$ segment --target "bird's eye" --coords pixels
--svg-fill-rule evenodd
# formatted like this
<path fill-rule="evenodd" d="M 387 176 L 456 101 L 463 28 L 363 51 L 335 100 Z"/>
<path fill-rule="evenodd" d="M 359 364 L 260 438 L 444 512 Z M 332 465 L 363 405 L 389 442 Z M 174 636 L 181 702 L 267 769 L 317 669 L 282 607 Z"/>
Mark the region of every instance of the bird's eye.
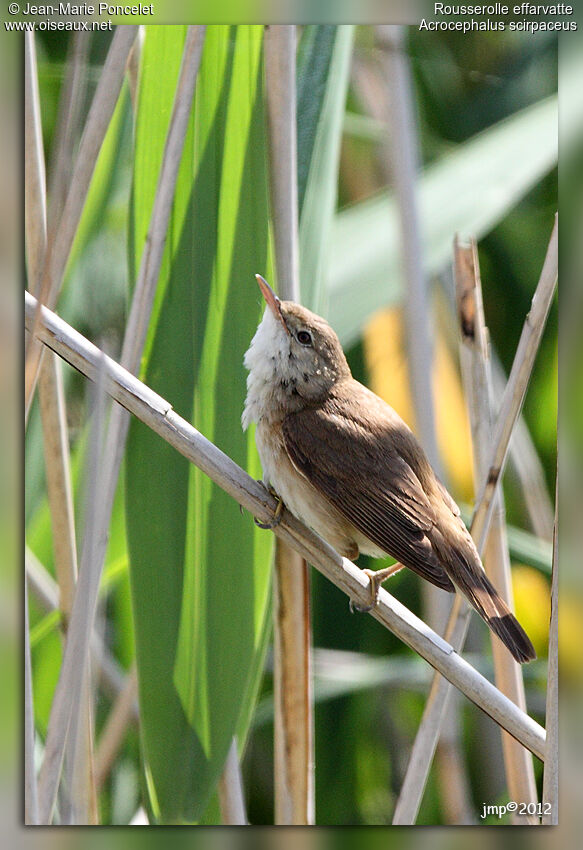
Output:
<path fill-rule="evenodd" d="M 312 344 L 312 339 L 311 335 L 308 331 L 302 330 L 297 333 L 297 340 L 303 345 L 308 346 Z"/>

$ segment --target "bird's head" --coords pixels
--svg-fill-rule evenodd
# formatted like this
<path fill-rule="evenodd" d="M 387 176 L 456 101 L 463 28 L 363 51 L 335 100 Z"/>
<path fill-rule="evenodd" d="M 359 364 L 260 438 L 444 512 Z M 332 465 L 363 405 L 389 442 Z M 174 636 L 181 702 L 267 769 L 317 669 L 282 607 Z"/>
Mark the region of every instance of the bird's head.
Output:
<path fill-rule="evenodd" d="M 266 302 L 265 313 L 245 357 L 245 364 L 250 372 L 250 381 L 255 371 L 267 383 L 272 384 L 274 390 L 291 411 L 306 404 L 321 402 L 336 382 L 351 375 L 350 370 L 337 335 L 325 320 L 294 302 L 280 300 L 262 277 L 256 275 L 259 285 Z"/>

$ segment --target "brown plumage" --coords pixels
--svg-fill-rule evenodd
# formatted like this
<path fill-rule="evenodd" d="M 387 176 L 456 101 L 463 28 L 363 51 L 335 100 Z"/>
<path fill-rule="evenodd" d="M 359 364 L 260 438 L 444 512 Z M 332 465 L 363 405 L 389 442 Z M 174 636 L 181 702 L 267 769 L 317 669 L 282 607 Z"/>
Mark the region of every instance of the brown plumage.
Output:
<path fill-rule="evenodd" d="M 354 559 L 360 552 L 377 556 L 386 553 L 438 587 L 453 593 L 457 587 L 520 663 L 536 657 L 527 635 L 488 579 L 472 539 L 462 521 L 458 507 L 434 473 L 419 442 L 397 413 L 386 403 L 352 377 L 337 336 L 324 320 L 293 302 L 280 302 L 263 281 L 259 282 L 268 307 L 244 361 L 250 370 L 243 424 L 257 422 L 256 436 L 266 484 L 270 484 L 294 514 L 311 526 L 343 554 Z"/>

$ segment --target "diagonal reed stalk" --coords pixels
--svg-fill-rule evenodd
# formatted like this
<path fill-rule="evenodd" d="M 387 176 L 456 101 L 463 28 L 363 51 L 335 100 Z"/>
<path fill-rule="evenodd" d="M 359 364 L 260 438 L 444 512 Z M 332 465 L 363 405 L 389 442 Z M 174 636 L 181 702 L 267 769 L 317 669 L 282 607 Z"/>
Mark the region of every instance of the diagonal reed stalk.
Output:
<path fill-rule="evenodd" d="M 97 790 L 101 788 L 112 767 L 113 763 L 129 727 L 134 721 L 134 709 L 138 693 L 137 671 L 134 663 L 126 678 L 124 686 L 118 695 L 101 734 L 95 754 L 95 783 Z"/>
<path fill-rule="evenodd" d="M 313 732 L 313 693 L 311 665 L 310 594 L 309 569 L 301 555 L 279 538 L 275 548 L 274 597 L 274 757 L 275 823 L 279 825 L 308 825 L 314 823 Z M 266 29 L 264 38 L 267 109 L 270 163 L 270 187 L 278 292 L 283 299 L 299 301 L 298 193 L 297 185 L 296 105 L 296 27 L 275 25 Z"/>
<path fill-rule="evenodd" d="M 61 361 L 47 352 L 44 357 L 39 377 L 39 397 L 43 437 L 48 500 L 50 510 L 56 575 L 59 588 L 59 603 L 65 622 L 70 618 L 77 577 L 77 548 L 70 464 L 66 410 Z"/>
<path fill-rule="evenodd" d="M 94 630 L 91 640 L 91 653 L 93 668 L 104 691 L 112 698 L 118 699 L 126 686 L 126 676 L 103 642 L 98 632 Z M 25 555 L 25 564 L 27 587 L 45 613 L 49 613 L 59 609 L 59 591 L 58 586 L 46 569 L 30 549 L 26 546 Z M 133 702 L 131 712 L 132 722 L 138 722 L 138 711 L 137 702 Z"/>
<path fill-rule="evenodd" d="M 41 823 L 49 823 L 55 804 L 68 732 L 74 710 L 84 687 L 84 670 L 87 663 L 91 632 L 96 610 L 97 597 L 107 542 L 107 534 L 129 422 L 126 412 L 116 405 L 112 411 L 105 441 L 103 466 L 99 468 L 101 494 L 85 535 L 81 563 L 90 563 L 94 569 L 81 573 L 76 593 L 62 667 L 51 710 L 44 758 L 39 785 Z M 145 339 L 163 252 L 174 190 L 185 137 L 204 38 L 204 27 L 188 27 L 174 104 L 147 238 L 122 347 L 122 362 L 132 372 L 137 372 Z M 132 45 L 130 40 L 124 43 L 128 50 Z"/>
<path fill-rule="evenodd" d="M 233 738 L 227 757 L 224 769 L 218 783 L 218 793 L 223 823 L 227 825 L 236 826 L 247 825 L 248 821 L 245 806 L 242 781 L 236 739 Z"/>
<path fill-rule="evenodd" d="M 509 380 L 516 389 L 518 379 L 511 376 L 520 376 L 521 387 L 524 383 L 519 405 L 513 404 L 509 414 L 501 407 L 493 439 L 503 440 L 505 444 L 492 442 L 491 456 L 506 457 L 512 427 L 500 422 L 500 417 L 510 415 L 514 424 L 520 412 L 521 405 L 545 323 L 556 282 L 558 265 L 557 242 L 557 227 L 555 222 L 540 279 L 532 302 L 533 306 L 527 317 Z M 429 771 L 450 691 L 448 684 L 436 675 L 433 680 L 409 761 L 407 772 L 396 807 L 393 823 L 413 823 L 416 816 Z M 461 651 L 469 623 L 471 609 L 460 594 L 456 594 L 445 634 L 456 650 Z M 483 500 L 478 501 L 470 530 L 481 555 L 492 514 Z M 486 467 L 490 476 L 491 467 L 488 463 Z"/>
<path fill-rule="evenodd" d="M 105 391 L 186 457 L 262 522 L 271 520 L 278 504 L 260 482 L 254 480 L 191 425 L 173 411 L 171 405 L 83 337 L 43 305 L 37 332 L 39 339 L 94 382 L 102 370 Z M 453 647 L 381 588 L 378 604 L 372 613 L 375 618 L 424 658 L 454 685 L 543 761 L 545 752 L 545 730 L 510 701 L 456 653 Z M 369 580 L 363 572 L 285 510 L 275 533 L 294 548 L 356 603 L 362 606 L 369 600 Z M 32 329 L 38 302 L 31 294 L 25 292 L 25 318 L 27 328 Z"/>
<path fill-rule="evenodd" d="M 404 317 L 407 352 L 407 365 L 417 432 L 433 467 L 444 481 L 442 464 L 436 436 L 433 384 L 434 356 L 430 317 L 431 309 L 427 276 L 425 272 L 418 197 L 418 133 L 416 125 L 411 71 L 405 45 L 403 26 L 382 25 L 377 30 L 384 52 L 384 69 L 387 79 L 385 87 L 389 94 L 388 122 L 390 129 L 390 167 L 388 176 L 394 188 L 399 212 L 402 272 L 405 285 Z M 439 788 L 444 807 L 453 822 L 471 822 L 471 807 L 468 778 L 464 769 L 460 743 L 459 713 L 453 704 L 445 717 L 437 757 L 437 763 L 441 778 Z M 431 584 L 423 582 L 421 590 L 426 620 L 438 630 L 447 619 L 450 601 Z M 376 107 L 376 117 L 383 119 L 382 108 Z"/>
<path fill-rule="evenodd" d="M 58 227 L 49 224 L 49 232 L 54 235 L 47 247 L 39 289 L 39 303 L 45 303 L 52 307 L 56 304 L 60 288 L 99 152 L 121 89 L 127 57 L 136 35 L 137 26 L 119 26 L 116 30 L 107 56 L 87 120 L 79 148 L 74 169 L 70 178 L 69 189 Z M 26 352 L 25 367 L 25 414 L 27 418 L 37 380 L 42 348 L 34 343 L 34 333 Z"/>
<path fill-rule="evenodd" d="M 484 316 L 477 247 L 474 241 L 467 245 L 461 245 L 457 239 L 454 248 L 458 314 L 461 319 L 461 365 L 473 436 L 475 479 L 480 480 L 487 471 L 488 449 L 492 431 L 493 413 L 488 337 Z M 505 523 L 503 495 L 499 487 L 484 552 L 484 565 L 487 573 L 509 606 L 513 609 L 510 563 Z M 504 732 L 502 742 L 508 790 L 511 799 L 534 804 L 538 802 L 532 759 L 529 753 Z M 499 641 L 493 638 L 492 645 L 496 685 L 517 704 L 525 710 L 526 702 L 521 667 L 511 657 Z M 536 823 L 538 819 L 528 814 L 515 822 Z"/>
<path fill-rule="evenodd" d="M 487 464 L 487 471 L 476 501 L 478 506 L 472 520 L 472 527 L 475 531 L 475 538 L 483 546 L 489 517 L 492 510 L 495 490 L 503 472 L 508 452 L 510 438 L 521 410 L 533 365 L 540 342 L 556 286 L 558 274 L 558 216 L 555 220 L 539 281 L 528 313 L 523 328 L 509 378 L 504 392 L 491 443 L 492 448 Z"/>
<path fill-rule="evenodd" d="M 544 804 L 549 804 L 543 815 L 542 825 L 557 825 L 559 806 L 559 667 L 558 654 L 559 650 L 558 621 L 559 570 L 558 563 L 558 471 L 557 471 L 555 494 L 555 519 L 553 541 L 553 556 L 551 590 L 551 614 L 549 631 L 547 697 L 546 704 L 547 751 L 548 755 L 544 766 L 542 799 Z"/>

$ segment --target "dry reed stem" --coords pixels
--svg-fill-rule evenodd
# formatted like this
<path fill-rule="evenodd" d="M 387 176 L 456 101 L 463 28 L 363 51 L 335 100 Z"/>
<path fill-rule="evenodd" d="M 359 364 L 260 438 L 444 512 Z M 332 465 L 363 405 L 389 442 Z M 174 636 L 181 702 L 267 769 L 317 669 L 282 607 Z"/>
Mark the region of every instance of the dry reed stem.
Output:
<path fill-rule="evenodd" d="M 298 302 L 300 298 L 299 275 L 296 119 L 296 83 L 295 76 L 296 60 L 296 26 L 273 25 L 265 30 L 264 43 L 266 99 L 270 165 L 270 196 L 272 211 L 278 290 L 282 298 Z"/>
<path fill-rule="evenodd" d="M 48 499 L 50 511 L 56 575 L 59 587 L 59 603 L 66 623 L 71 613 L 77 577 L 77 549 L 66 415 L 61 360 L 54 354 L 46 351 L 39 376 L 39 398 L 42 426 Z"/>
<path fill-rule="evenodd" d="M 38 292 L 46 242 L 46 182 L 35 45 L 33 33 L 27 32 L 24 41 L 25 63 L 24 85 L 25 103 L 25 139 L 24 155 L 25 167 L 25 228 L 28 275 L 31 288 Z M 38 790 L 35 763 L 35 730 L 30 641 L 28 617 L 28 591 L 25 579 L 24 586 L 24 806 L 25 824 L 35 824 L 39 823 Z"/>
<path fill-rule="evenodd" d="M 533 297 L 531 307 L 525 321 L 498 415 L 491 442 L 492 447 L 487 466 L 487 473 L 484 477 L 476 502 L 478 506 L 472 521 L 472 527 L 475 531 L 475 539 L 483 545 L 489 513 L 492 509 L 494 493 L 503 471 L 511 435 L 520 412 L 554 293 L 558 275 L 558 216 L 555 220 L 539 281 Z"/>
<path fill-rule="evenodd" d="M 31 657 L 29 634 L 28 601 L 27 584 L 25 580 L 24 585 L 24 704 L 24 821 L 26 825 L 35 825 L 39 823 L 38 812 L 38 792 L 34 757 L 35 747 L 34 703 L 33 695 Z"/>
<path fill-rule="evenodd" d="M 77 550 L 64 393 L 60 359 L 53 352 L 46 352 L 42 362 L 39 377 L 39 398 L 42 424 L 47 488 L 51 520 L 56 573 L 59 586 L 59 599 L 65 634 L 73 604 L 77 575 Z M 70 811 L 67 816 L 67 823 L 97 823 L 97 804 L 95 787 L 93 781 L 93 754 L 91 696 L 89 686 L 83 686 L 80 708 L 81 722 L 73 751 L 65 760 L 65 768 L 68 778 L 66 784 L 72 792 Z"/>
<path fill-rule="evenodd" d="M 46 613 L 59 609 L 59 590 L 57 584 L 47 570 L 30 549 L 26 546 L 25 553 L 25 565 L 27 585 L 37 601 Z M 116 660 L 112 657 L 98 633 L 94 631 L 91 640 L 91 657 L 93 668 L 98 676 L 99 682 L 110 697 L 114 699 L 124 690 L 126 677 Z M 137 701 L 132 706 L 132 720 L 135 724 L 139 717 Z"/>
<path fill-rule="evenodd" d="M 223 825 L 239 826 L 248 824 L 243 791 L 243 786 L 236 741 L 233 737 L 227 756 L 224 769 L 218 783 L 218 793 Z"/>
<path fill-rule="evenodd" d="M 25 75 L 24 79 L 25 95 L 25 170 L 24 193 L 25 234 L 28 286 L 37 297 L 41 289 L 41 284 L 46 252 L 47 211 L 46 206 L 46 173 L 42 135 L 42 129 L 35 44 L 33 33 L 27 32 L 25 36 Z M 32 387 L 28 389 L 28 381 L 30 374 L 30 364 L 33 359 L 37 370 L 44 352 L 42 346 L 37 343 L 32 334 L 25 340 L 25 423 L 26 426 L 32 396 Z"/>
<path fill-rule="evenodd" d="M 558 469 L 557 471 L 555 497 L 555 519 L 553 541 L 553 554 L 551 588 L 551 613 L 549 634 L 546 712 L 546 720 L 548 757 L 544 766 L 542 799 L 544 804 L 550 804 L 550 811 L 543 813 L 542 825 L 558 825 L 559 799 L 559 663 L 558 659 L 559 643 L 558 631 L 559 577 L 558 554 Z"/>
<path fill-rule="evenodd" d="M 438 676 L 434 676 L 408 764 L 407 771 L 395 810 L 393 824 L 412 824 L 417 814 L 429 772 L 445 711 L 450 685 Z M 462 358 L 462 363 L 471 376 L 465 381 L 469 391 L 469 410 L 477 412 L 472 418 L 473 433 L 475 450 L 491 445 L 491 434 L 488 420 L 481 412 L 489 401 L 491 393 L 487 370 L 481 367 L 477 358 L 473 358 L 469 364 Z M 469 303 L 462 302 L 463 291 L 458 294 L 458 309 L 462 323 L 462 337 L 464 333 L 464 322 L 469 322 L 468 330 L 480 337 L 473 341 L 482 352 L 487 350 L 486 330 L 482 320 L 483 314 L 480 287 L 469 293 Z M 450 615 L 446 631 L 446 635 L 457 651 L 461 651 L 469 624 L 471 609 L 465 600 L 457 593 Z M 470 530 L 481 555 L 484 548 L 484 537 L 488 533 L 492 514 L 491 510 L 485 515 L 480 502 L 474 514 L 474 518 L 486 517 L 479 542 L 474 521 Z M 460 252 L 456 242 L 456 273 L 459 279 L 478 275 L 477 260 L 473 261 L 471 270 L 467 269 L 468 257 Z M 488 470 L 487 456 L 481 458 L 475 453 L 475 474 L 478 479 L 484 475 L 481 469 Z M 519 772 L 511 771 L 516 781 L 520 783 Z M 512 690 L 516 696 L 521 686 L 515 684 Z M 529 781 L 528 786 L 530 795 L 533 783 Z M 524 696 L 518 700 L 524 704 Z"/>
<path fill-rule="evenodd" d="M 309 571 L 306 560 L 279 538 L 276 542 L 273 591 L 274 653 L 274 755 L 275 823 L 279 825 L 308 825 L 314 823 L 313 730 L 313 691 L 311 665 L 310 592 Z M 278 290 L 282 299 L 300 301 L 299 271 L 296 118 L 296 26 L 273 25 L 265 30 L 264 43 L 267 114 L 269 141 L 270 189 Z"/>
<path fill-rule="evenodd" d="M 88 656 L 89 641 L 96 609 L 98 592 L 107 541 L 107 535 L 129 420 L 126 412 L 116 406 L 112 411 L 103 454 L 104 463 L 95 465 L 95 480 L 99 479 L 100 499 L 94 499 L 94 509 L 87 515 L 92 518 L 85 535 L 81 562 L 92 566 L 80 574 L 61 672 L 52 707 L 39 788 L 41 821 L 49 823 L 54 808 L 69 726 L 73 711 L 82 691 Z M 147 238 L 122 347 L 122 361 L 133 371 L 137 371 L 145 339 L 165 242 L 168 223 L 204 39 L 205 27 L 188 27 L 178 82 Z M 126 54 L 132 44 L 128 40 Z"/>
<path fill-rule="evenodd" d="M 127 57 L 136 34 L 136 26 L 117 26 L 100 78 L 81 140 L 74 170 L 70 178 L 68 194 L 58 227 L 54 229 L 54 238 L 48 243 L 39 293 L 39 303 L 45 303 L 52 307 L 56 304 L 66 266 L 77 229 L 99 152 L 121 89 Z M 27 416 L 37 380 L 42 348 L 32 342 L 25 360 L 25 409 Z M 52 224 L 49 231 L 53 233 Z"/>
<path fill-rule="evenodd" d="M 95 825 L 99 824 L 97 793 L 94 774 L 94 752 L 93 683 L 88 662 L 82 684 L 78 711 L 72 713 L 70 728 L 67 733 L 67 749 L 64 757 L 61 808 L 61 822 L 72 825 Z"/>
<path fill-rule="evenodd" d="M 137 373 L 145 341 L 166 240 L 167 229 L 174 196 L 175 186 L 191 109 L 204 40 L 205 26 L 190 26 L 187 32 L 169 127 L 163 155 L 151 217 L 142 255 L 122 348 L 121 361 L 129 371 Z"/>
<path fill-rule="evenodd" d="M 512 609 L 514 609 L 509 556 L 504 506 L 501 491 L 494 496 L 494 506 L 483 558 L 485 569 L 500 593 Z M 537 804 L 538 798 L 532 755 L 510 736 L 502 731 L 502 744 L 505 773 L 509 798 L 529 804 Z M 492 634 L 491 639 L 496 685 L 504 693 L 517 705 L 526 711 L 526 699 L 522 668 L 510 655 L 504 646 Z M 531 814 L 521 815 L 512 813 L 512 822 L 518 825 L 534 824 L 538 823 L 538 817 Z"/>
<path fill-rule="evenodd" d="M 94 765 L 95 781 L 96 788 L 100 790 L 111 769 L 128 729 L 135 721 L 134 711 L 138 692 L 137 670 L 134 664 L 127 674 L 123 688 L 118 694 L 100 737 L 96 748 Z"/>
<path fill-rule="evenodd" d="M 451 691 L 448 680 L 434 674 L 426 701 L 424 710 L 410 754 L 406 772 L 394 810 L 392 825 L 410 825 L 414 823 L 425 788 L 434 754 L 438 743 L 441 725 L 448 711 Z M 459 593 L 454 598 L 445 634 L 445 638 L 456 651 L 460 651 L 468 628 L 472 609 Z"/>
<path fill-rule="evenodd" d="M 509 445 L 509 461 L 513 467 L 520 485 L 522 497 L 527 511 L 533 534 L 544 541 L 551 541 L 553 536 L 554 509 L 546 483 L 543 466 L 534 446 L 532 438 L 522 415 L 517 420 Z M 507 379 L 499 362 L 496 357 L 492 357 L 492 378 L 495 398 L 498 404 L 503 395 Z"/>
<path fill-rule="evenodd" d="M 72 761 L 68 768 L 70 774 L 82 781 L 82 767 L 76 756 L 88 716 L 84 709 L 80 710 L 89 680 L 89 650 L 97 602 L 101 573 L 97 559 L 98 541 L 97 535 L 103 510 L 103 453 L 101 449 L 104 398 L 103 377 L 99 372 L 95 375 L 98 392 L 89 457 L 88 472 L 89 489 L 86 514 L 89 519 L 86 524 L 78 581 L 67 631 L 62 664 L 50 712 L 45 743 L 44 756 L 39 775 L 39 819 L 42 824 L 50 824 L 54 813 L 65 754 L 71 753 Z M 70 799 L 73 809 L 76 801 Z"/>
<path fill-rule="evenodd" d="M 275 825 L 309 825 L 314 823 L 313 772 L 314 765 L 313 744 L 313 694 L 310 615 L 310 577 L 306 561 L 295 549 L 279 538 L 276 542 L 275 572 L 273 589 L 274 603 L 273 617 L 274 621 L 273 652 L 274 658 L 274 755 Z"/>
<path fill-rule="evenodd" d="M 197 466 L 240 504 L 263 522 L 271 520 L 278 504 L 260 482 L 254 480 L 189 423 L 175 413 L 170 404 L 97 348 L 46 307 L 41 307 L 38 335 L 43 343 L 55 351 L 83 374 L 95 382 L 101 368 L 106 392 Z M 371 614 L 424 658 L 454 685 L 543 761 L 545 751 L 545 730 L 510 701 L 454 651 L 453 647 L 381 588 L 378 604 Z M 369 601 L 369 580 L 363 572 L 285 510 L 280 523 L 274 530 L 275 534 L 285 540 L 356 603 L 362 606 Z M 25 320 L 29 329 L 33 326 L 37 302 L 29 293 L 25 293 Z"/>
<path fill-rule="evenodd" d="M 71 488 L 67 427 L 60 361 L 54 353 L 47 353 L 47 357 L 40 356 L 40 401 L 47 486 L 52 527 L 56 570 L 60 588 L 59 596 L 65 624 L 71 611 L 77 571 L 73 502 Z M 29 277 L 36 290 L 40 285 L 46 249 L 46 186 L 36 62 L 33 35 L 27 32 L 25 42 L 26 129 L 25 134 L 26 177 L 25 181 L 27 264 Z M 81 701 L 80 712 L 84 719 L 73 757 L 66 761 L 71 770 L 68 785 L 76 793 L 77 804 L 66 819 L 71 822 L 96 822 L 97 810 L 95 789 L 92 780 L 92 735 L 88 692 L 85 688 Z M 36 778 L 27 777 L 27 789 L 31 782 L 35 782 L 34 820 L 39 818 Z M 32 765 L 28 762 L 25 769 L 30 770 Z"/>
<path fill-rule="evenodd" d="M 49 306 L 55 304 L 91 181 L 99 152 L 117 102 L 123 81 L 127 58 L 137 32 L 137 26 L 117 26 L 104 64 L 83 132 L 73 172 L 70 176 L 68 193 L 53 243 L 48 246 L 47 261 L 41 287 L 41 300 Z"/>
<path fill-rule="evenodd" d="M 49 218 L 51 230 L 51 239 L 61 217 L 69 184 L 71 164 L 74 160 L 75 143 L 79 132 L 83 102 L 86 93 L 88 72 L 87 65 L 90 43 L 90 34 L 86 32 L 74 32 L 65 65 L 66 74 L 61 93 L 51 162 L 49 188 Z"/>

